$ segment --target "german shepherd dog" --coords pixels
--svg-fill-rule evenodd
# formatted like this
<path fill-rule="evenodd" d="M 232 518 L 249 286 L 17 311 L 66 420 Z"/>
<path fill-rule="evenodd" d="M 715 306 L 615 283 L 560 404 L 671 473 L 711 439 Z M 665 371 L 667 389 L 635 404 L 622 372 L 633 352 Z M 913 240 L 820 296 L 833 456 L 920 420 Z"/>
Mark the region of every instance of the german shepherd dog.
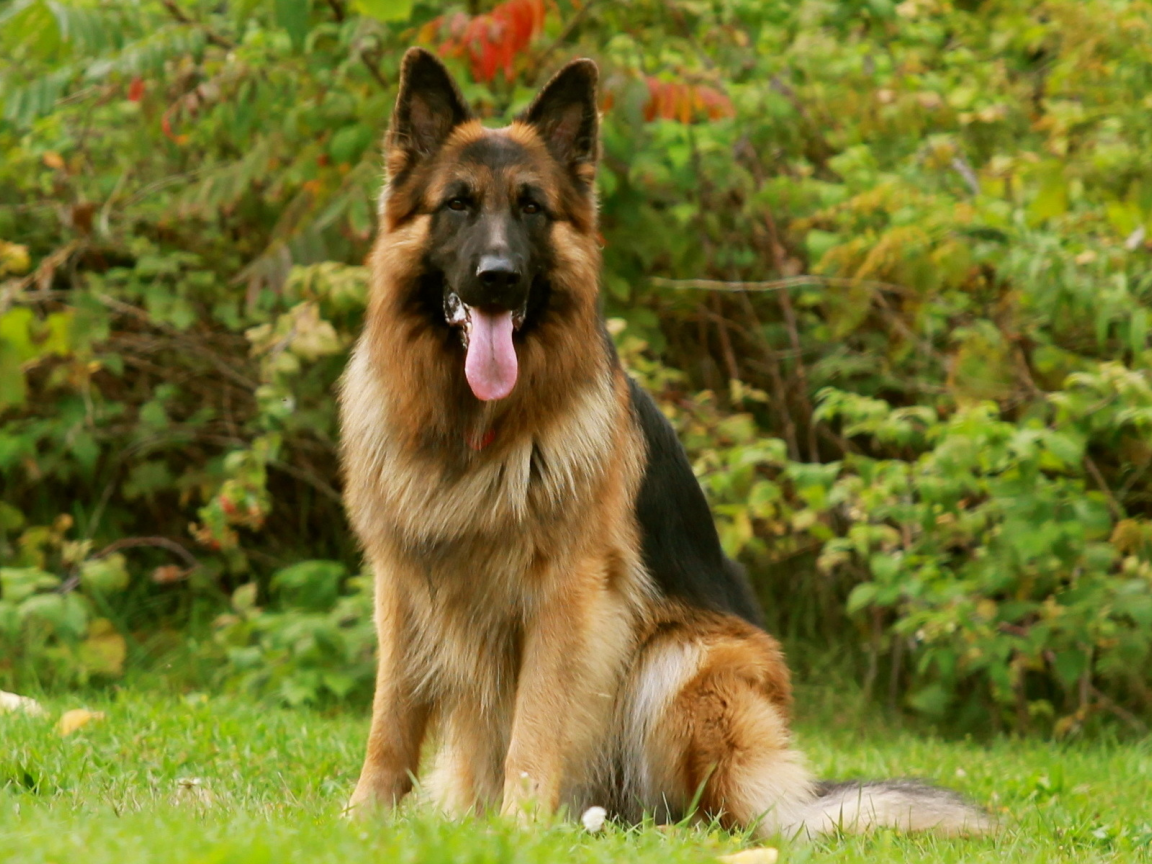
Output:
<path fill-rule="evenodd" d="M 385 144 L 388 182 L 382 196 L 366 323 L 342 384 L 343 459 L 348 511 L 375 575 L 379 662 L 366 759 L 348 808 L 391 807 L 412 789 L 426 734 L 433 732 L 438 748 L 423 788 L 449 814 L 500 812 L 520 817 L 599 804 L 620 820 L 679 820 L 691 808 L 730 827 L 796 834 L 886 825 L 957 833 L 984 830 L 988 818 L 955 794 L 915 782 L 822 784 L 813 778 L 789 736 L 790 679 L 779 644 L 763 630 L 757 604 L 741 569 L 723 555 L 704 496 L 670 424 L 623 370 L 604 326 L 597 295 L 600 263 L 594 183 L 598 154 L 597 67 L 589 59 L 570 62 L 543 88 L 526 112 L 505 129 L 487 129 L 474 119 L 446 68 L 428 52 L 412 48 L 403 60 L 399 94 Z"/>

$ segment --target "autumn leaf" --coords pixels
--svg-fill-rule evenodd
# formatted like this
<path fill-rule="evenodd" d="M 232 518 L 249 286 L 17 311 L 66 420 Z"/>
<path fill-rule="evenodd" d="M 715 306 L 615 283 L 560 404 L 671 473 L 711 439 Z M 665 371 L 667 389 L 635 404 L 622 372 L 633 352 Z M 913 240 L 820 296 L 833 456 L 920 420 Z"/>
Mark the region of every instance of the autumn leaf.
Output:
<path fill-rule="evenodd" d="M 729 855 L 719 856 L 717 860 L 723 864 L 775 864 L 779 856 L 778 849 L 771 847 L 760 847 L 740 851 Z"/>
<path fill-rule="evenodd" d="M 511 81 L 515 75 L 515 61 L 543 29 L 546 9 L 542 0 L 506 0 L 487 13 L 471 17 L 459 13 L 447 19 L 437 19 L 441 28 L 446 26 L 451 37 L 439 46 L 442 56 L 468 57 L 473 76 L 477 81 L 486 82 L 493 80 L 499 71 L 503 71 L 506 80 Z M 436 31 L 425 25 L 421 33 L 430 34 Z"/>
<path fill-rule="evenodd" d="M 57 731 L 62 736 L 68 736 L 91 723 L 105 720 L 105 713 L 86 709 L 72 709 L 63 714 L 57 724 Z"/>

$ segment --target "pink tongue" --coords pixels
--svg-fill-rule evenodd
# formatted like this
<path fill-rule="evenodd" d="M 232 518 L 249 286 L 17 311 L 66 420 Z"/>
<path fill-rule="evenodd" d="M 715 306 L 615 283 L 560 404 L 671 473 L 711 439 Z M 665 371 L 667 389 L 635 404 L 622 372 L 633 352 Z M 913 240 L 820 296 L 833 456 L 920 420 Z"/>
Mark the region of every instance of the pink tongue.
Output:
<path fill-rule="evenodd" d="M 475 396 L 482 401 L 490 401 L 502 399 L 509 395 L 516 383 L 518 371 L 517 359 L 512 340 L 513 329 L 512 312 L 506 312 L 494 315 L 470 309 L 471 322 L 465 367 L 466 378 Z"/>

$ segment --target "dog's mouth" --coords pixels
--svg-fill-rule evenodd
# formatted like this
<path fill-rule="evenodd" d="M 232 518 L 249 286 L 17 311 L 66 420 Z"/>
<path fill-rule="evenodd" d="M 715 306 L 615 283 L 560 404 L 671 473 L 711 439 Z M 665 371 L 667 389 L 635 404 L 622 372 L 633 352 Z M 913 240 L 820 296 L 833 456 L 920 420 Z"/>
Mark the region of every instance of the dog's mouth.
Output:
<path fill-rule="evenodd" d="M 507 397 L 515 386 L 518 374 L 518 361 L 512 337 L 523 326 L 527 302 L 517 310 L 487 310 L 467 305 L 455 292 L 447 291 L 444 300 L 444 315 L 448 324 L 460 330 L 461 339 L 466 351 L 465 376 L 474 395 L 481 401 L 495 401 Z"/>

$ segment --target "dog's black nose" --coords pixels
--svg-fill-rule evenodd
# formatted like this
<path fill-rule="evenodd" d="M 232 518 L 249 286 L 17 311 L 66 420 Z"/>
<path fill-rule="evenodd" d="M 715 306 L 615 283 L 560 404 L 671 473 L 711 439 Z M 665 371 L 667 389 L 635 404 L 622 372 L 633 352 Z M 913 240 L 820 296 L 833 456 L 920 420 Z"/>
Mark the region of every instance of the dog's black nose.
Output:
<path fill-rule="evenodd" d="M 477 271 L 477 276 L 484 287 L 488 289 L 503 290 L 517 286 L 521 278 L 521 273 L 511 260 L 502 256 L 486 255 L 481 258 Z"/>

